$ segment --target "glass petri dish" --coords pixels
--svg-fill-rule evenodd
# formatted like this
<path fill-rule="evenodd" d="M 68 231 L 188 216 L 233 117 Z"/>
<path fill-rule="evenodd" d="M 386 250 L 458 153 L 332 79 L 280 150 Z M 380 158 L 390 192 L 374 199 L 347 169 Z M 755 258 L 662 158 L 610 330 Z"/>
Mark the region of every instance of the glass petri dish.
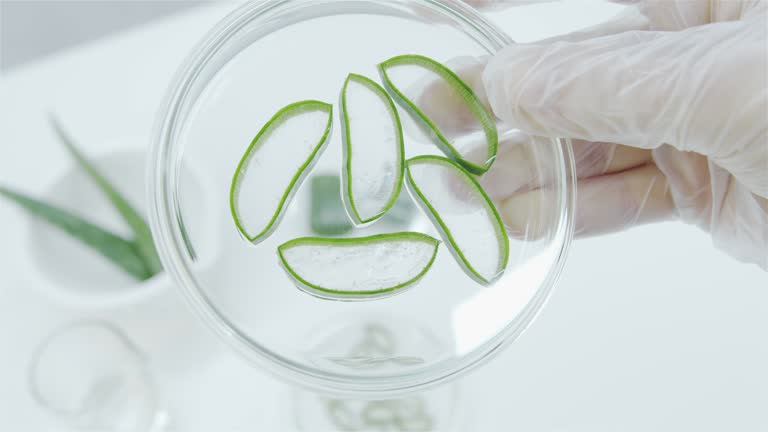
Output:
<path fill-rule="evenodd" d="M 164 265 L 200 317 L 225 341 L 254 364 L 298 384 L 326 392 L 364 397 L 402 394 L 443 382 L 485 361 L 520 336 L 544 304 L 562 268 L 572 234 L 574 188 L 573 161 L 569 142 L 524 136 L 516 131 L 503 131 L 500 158 L 486 176 L 496 175 L 495 166 L 503 167 L 502 158 L 526 157 L 526 169 L 515 173 L 522 187 L 548 188 L 548 199 L 519 210 L 527 216 L 525 224 L 510 232 L 510 260 L 503 276 L 490 286 L 481 286 L 466 276 L 443 245 L 434 264 L 419 285 L 397 296 L 366 302 L 329 301 L 313 297 L 297 289 L 278 264 L 276 246 L 295 237 L 320 235 L 344 237 L 401 231 L 418 231 L 439 237 L 428 218 L 415 208 L 405 190 L 391 214 L 368 228 L 352 230 L 345 219 L 337 188 L 342 156 L 337 107 L 333 110 L 336 134 L 287 209 L 282 222 L 272 236 L 255 246 L 239 236 L 228 206 L 230 180 L 243 153 L 262 125 L 283 106 L 301 100 L 337 101 L 346 74 L 353 72 L 377 79 L 376 64 L 397 54 L 414 53 L 445 61 L 458 57 L 487 57 L 512 41 L 472 9 L 458 2 L 441 0 L 275 0 L 247 3 L 215 26 L 181 67 L 160 113 L 150 168 L 151 224 Z M 406 136 L 406 156 L 440 153 L 401 110 Z M 213 198 L 206 219 L 185 191 L 195 185 L 180 166 L 193 167 Z M 204 240 L 216 237 L 217 248 Z"/>

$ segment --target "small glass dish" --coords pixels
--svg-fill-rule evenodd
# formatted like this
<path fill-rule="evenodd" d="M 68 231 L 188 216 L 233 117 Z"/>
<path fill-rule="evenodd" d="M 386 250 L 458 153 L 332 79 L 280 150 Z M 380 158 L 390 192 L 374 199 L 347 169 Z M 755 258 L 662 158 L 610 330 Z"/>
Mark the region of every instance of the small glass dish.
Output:
<path fill-rule="evenodd" d="M 235 167 L 255 133 L 280 107 L 299 100 L 337 101 L 343 81 L 351 71 L 377 80 L 376 64 L 403 53 L 421 54 L 444 62 L 459 56 L 486 57 L 512 41 L 472 9 L 454 0 L 274 0 L 248 3 L 220 22 L 198 46 L 180 70 L 160 114 L 150 169 L 151 223 L 163 263 L 201 318 L 223 339 L 252 362 L 298 384 L 331 393 L 360 396 L 398 395 L 443 382 L 483 362 L 520 336 L 544 304 L 562 268 L 571 237 L 574 192 L 573 159 L 569 143 L 533 137 L 526 156 L 531 160 L 525 176 L 550 188 L 547 217 L 537 208 L 528 208 L 529 219 L 524 229 L 510 236 L 510 259 L 504 275 L 490 286 L 480 286 L 465 275 L 443 245 L 431 270 L 417 287 L 390 298 L 365 302 L 328 301 L 312 297 L 296 288 L 278 264 L 276 246 L 295 237 L 321 235 L 326 210 L 344 213 L 340 202 L 316 187 L 339 175 L 341 164 L 341 133 L 337 133 L 288 208 L 280 226 L 271 237 L 255 246 L 240 238 L 229 211 L 228 192 Z M 326 221 L 324 234 L 348 237 L 398 231 L 418 231 L 439 237 L 426 215 L 408 206 L 409 196 L 403 190 L 403 212 L 364 229 L 350 231 Z M 198 172 L 213 194 L 213 220 L 202 221 L 187 209 L 194 208 L 185 192 L 192 182 L 180 168 L 183 164 Z M 440 153 L 405 120 L 406 156 Z M 210 237 L 212 231 L 220 246 L 209 250 L 202 239 Z M 519 132 L 507 131 L 501 141 L 519 141 Z M 338 129 L 338 107 L 334 108 L 334 129 Z"/>
<path fill-rule="evenodd" d="M 166 430 L 169 420 L 168 413 L 163 409 L 156 383 L 146 357 L 124 332 L 108 322 L 97 320 L 71 322 L 59 328 L 51 334 L 38 346 L 31 359 L 28 372 L 29 389 L 34 400 L 44 409 L 69 430 L 139 431 L 158 432 Z"/>

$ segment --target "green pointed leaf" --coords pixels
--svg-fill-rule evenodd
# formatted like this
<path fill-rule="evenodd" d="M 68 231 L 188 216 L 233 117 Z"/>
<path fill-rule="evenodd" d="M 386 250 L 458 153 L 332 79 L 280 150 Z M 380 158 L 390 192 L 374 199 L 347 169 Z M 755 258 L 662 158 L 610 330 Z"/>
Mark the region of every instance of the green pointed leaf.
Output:
<path fill-rule="evenodd" d="M 135 247 L 134 243 L 107 231 L 67 211 L 0 186 L 0 194 L 23 208 L 31 214 L 45 221 L 51 225 L 63 231 L 99 253 L 115 265 L 138 280 L 145 280 L 153 276 Z"/>
<path fill-rule="evenodd" d="M 145 220 L 134 208 L 85 156 L 74 143 L 72 139 L 68 136 L 55 118 L 51 117 L 52 126 L 61 141 L 78 164 L 96 184 L 118 212 L 133 232 L 136 247 L 147 268 L 153 275 L 162 271 L 162 266 L 153 241 L 150 229 Z"/>

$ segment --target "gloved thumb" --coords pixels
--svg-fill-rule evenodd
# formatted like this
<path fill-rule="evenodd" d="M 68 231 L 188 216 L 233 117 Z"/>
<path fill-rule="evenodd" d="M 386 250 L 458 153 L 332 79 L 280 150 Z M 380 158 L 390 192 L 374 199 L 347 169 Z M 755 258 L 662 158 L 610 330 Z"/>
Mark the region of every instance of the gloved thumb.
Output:
<path fill-rule="evenodd" d="M 654 32 L 628 32 L 579 42 L 560 41 L 549 44 L 518 44 L 507 47 L 490 60 L 483 74 L 483 81 L 490 105 L 496 116 L 528 133 L 535 135 L 577 138 L 593 141 L 619 142 L 642 146 L 657 108 L 662 105 L 656 87 L 660 85 L 662 75 L 669 75 L 671 64 L 664 64 L 639 53 L 648 51 L 647 47 L 664 35 Z"/>
<path fill-rule="evenodd" d="M 546 44 L 519 44 L 506 47 L 490 61 L 483 73 L 483 81 L 492 109 L 498 117 L 530 134 L 576 138 L 592 141 L 615 142 L 648 149 L 667 143 L 681 150 L 693 151 L 717 158 L 719 151 L 730 154 L 740 146 L 760 145 L 760 131 L 744 131 L 744 126 L 755 125 L 764 127 L 766 96 L 763 72 L 764 42 L 761 32 L 754 32 L 743 22 L 725 22 L 674 32 L 633 31 L 576 42 L 563 41 Z M 731 140 L 732 147 L 726 149 L 716 148 L 713 137 L 720 142 Z"/>

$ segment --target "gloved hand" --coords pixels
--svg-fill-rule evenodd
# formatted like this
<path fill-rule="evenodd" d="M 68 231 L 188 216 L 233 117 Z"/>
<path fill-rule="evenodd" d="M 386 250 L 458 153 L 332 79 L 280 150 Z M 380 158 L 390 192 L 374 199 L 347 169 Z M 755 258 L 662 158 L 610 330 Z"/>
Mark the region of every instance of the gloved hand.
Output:
<path fill-rule="evenodd" d="M 611 21 L 586 30 L 550 40 L 509 46 L 492 58 L 454 61 L 452 65 L 488 103 L 499 120 L 532 135 L 572 138 L 579 178 L 575 233 L 581 236 L 624 229 L 632 225 L 677 217 L 710 232 L 715 245 L 735 257 L 768 269 L 768 2 L 752 0 L 651 0 L 638 2 Z M 495 167 L 481 180 L 497 203 L 511 233 L 521 222 L 519 209 L 547 200 L 547 189 L 532 187 L 514 175 L 525 170 L 527 146 L 519 136 L 513 135 L 512 144 L 501 148 Z M 426 84 L 420 97 L 425 102 L 444 91 L 439 83 Z M 516 4 L 520 1 L 475 0 L 467 2 L 486 7 Z M 449 117 L 450 104 L 443 104 L 432 114 Z M 463 118 L 455 118 L 454 132 L 461 131 Z"/>

